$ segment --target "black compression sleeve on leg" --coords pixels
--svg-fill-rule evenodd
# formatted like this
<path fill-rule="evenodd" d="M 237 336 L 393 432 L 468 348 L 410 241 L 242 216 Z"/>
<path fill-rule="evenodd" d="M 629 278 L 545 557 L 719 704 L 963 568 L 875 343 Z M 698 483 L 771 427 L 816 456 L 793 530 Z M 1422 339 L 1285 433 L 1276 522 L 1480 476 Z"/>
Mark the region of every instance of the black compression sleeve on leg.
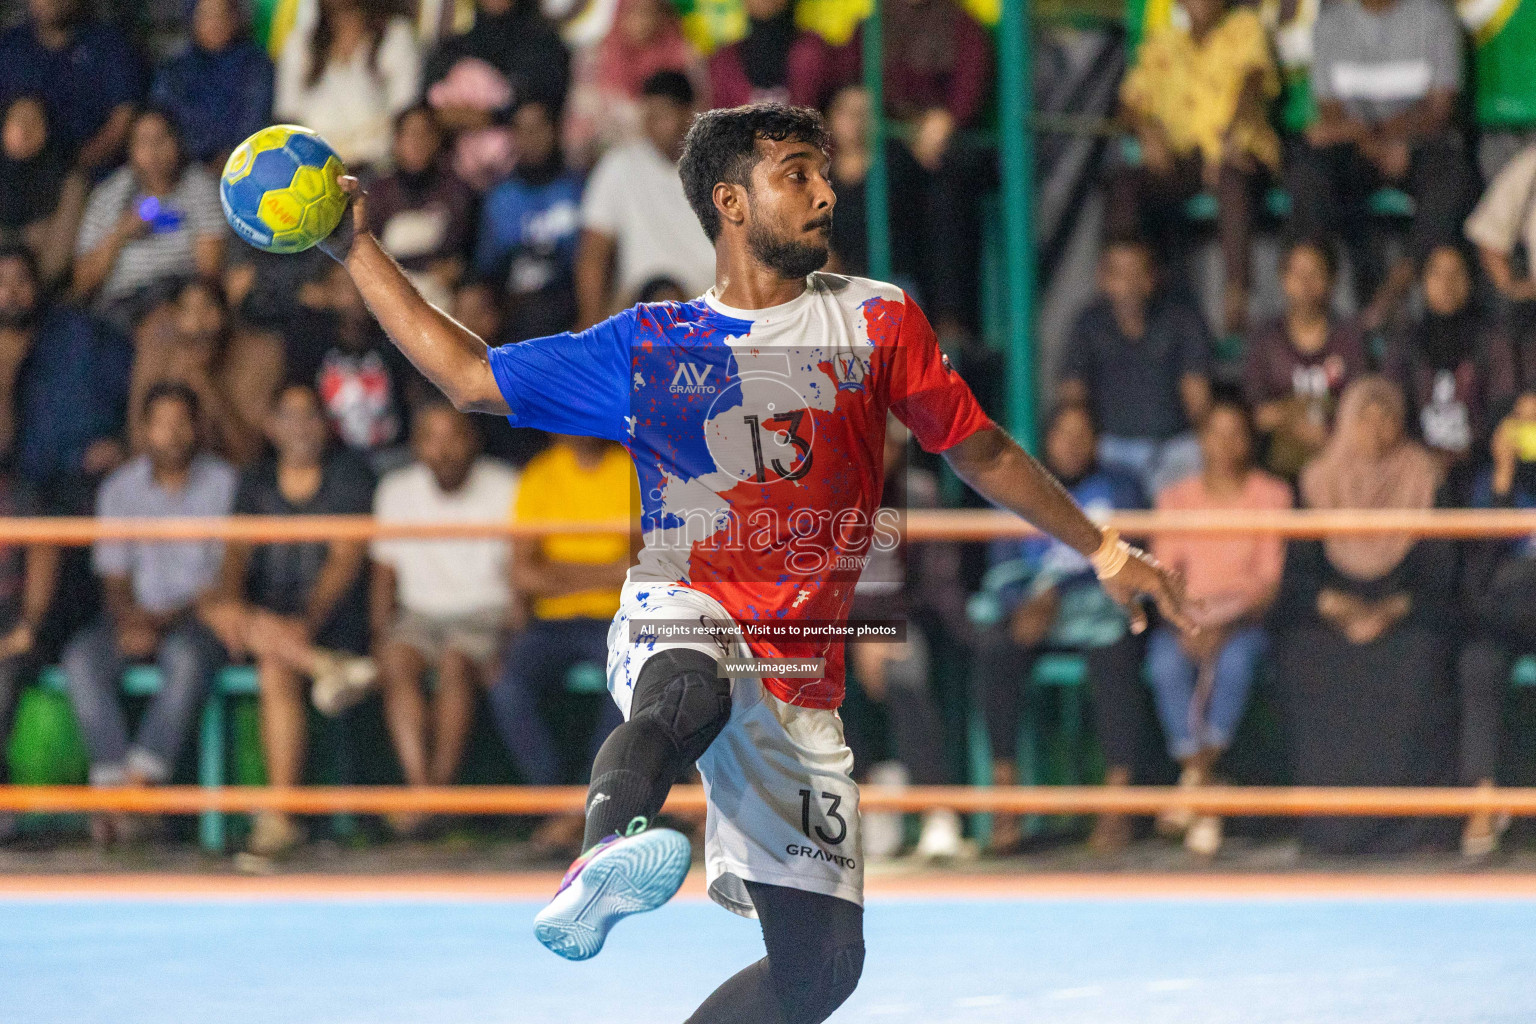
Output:
<path fill-rule="evenodd" d="M 749 881 L 745 882 L 761 920 L 768 956 L 737 973 L 720 987 L 698 1009 L 686 1024 L 821 1024 L 850 996 L 859 981 L 864 960 L 863 907 L 842 898 Z"/>
<path fill-rule="evenodd" d="M 632 697 L 630 719 L 611 732 L 594 761 L 588 795 L 584 849 L 616 831 L 624 832 L 635 818 L 655 819 L 675 779 L 704 752 L 728 721 L 731 707 L 729 680 L 718 678 L 715 659 L 700 651 L 670 648 L 651 657 L 641 670 Z"/>

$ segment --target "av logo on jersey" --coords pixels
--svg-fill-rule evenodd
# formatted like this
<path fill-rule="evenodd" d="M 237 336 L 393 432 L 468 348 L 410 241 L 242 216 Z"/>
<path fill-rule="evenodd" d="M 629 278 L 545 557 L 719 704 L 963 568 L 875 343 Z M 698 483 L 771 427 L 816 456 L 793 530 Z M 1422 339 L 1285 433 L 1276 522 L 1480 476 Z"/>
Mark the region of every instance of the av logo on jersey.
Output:
<path fill-rule="evenodd" d="M 715 386 L 708 383 L 710 373 L 714 369 L 713 365 L 680 361 L 673 376 L 669 390 L 674 394 L 715 394 L 717 390 Z"/>

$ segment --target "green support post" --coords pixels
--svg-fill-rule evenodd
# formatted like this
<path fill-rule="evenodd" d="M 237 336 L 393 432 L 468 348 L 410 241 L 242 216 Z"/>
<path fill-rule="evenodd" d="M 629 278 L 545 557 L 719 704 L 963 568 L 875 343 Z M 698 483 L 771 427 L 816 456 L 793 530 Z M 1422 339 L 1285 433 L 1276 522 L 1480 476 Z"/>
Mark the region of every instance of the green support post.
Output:
<path fill-rule="evenodd" d="M 862 41 L 864 84 L 870 100 L 872 119 L 870 134 L 871 161 L 866 180 L 866 214 L 869 275 L 876 280 L 888 281 L 891 276 L 891 256 L 888 209 L 888 171 L 886 157 L 886 130 L 883 101 L 883 46 L 881 0 L 872 0 L 870 13 L 863 26 Z"/>
<path fill-rule="evenodd" d="M 1029 18 L 1025 0 L 1003 0 L 998 32 L 998 67 L 1006 325 L 1007 381 L 1007 415 L 1010 432 L 1029 450 L 1036 451 L 1034 293 L 1036 270 L 1034 227 L 1034 148 L 1030 119 L 1032 107 L 1032 51 Z"/>
<path fill-rule="evenodd" d="M 204 703 L 200 732 L 199 767 L 199 785 L 208 788 L 218 788 L 224 784 L 226 750 L 225 697 L 217 679 Z M 199 818 L 199 839 L 204 852 L 217 855 L 224 853 L 226 834 L 224 814 L 217 811 L 203 811 Z"/>

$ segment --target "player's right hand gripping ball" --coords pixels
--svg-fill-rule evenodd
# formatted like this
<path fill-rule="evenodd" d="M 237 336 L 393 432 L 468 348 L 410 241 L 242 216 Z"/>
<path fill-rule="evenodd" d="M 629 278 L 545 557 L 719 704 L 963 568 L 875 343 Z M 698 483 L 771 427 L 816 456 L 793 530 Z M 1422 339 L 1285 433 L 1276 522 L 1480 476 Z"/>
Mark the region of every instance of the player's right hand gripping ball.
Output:
<path fill-rule="evenodd" d="M 311 248 L 335 229 L 346 209 L 346 198 L 336 179 L 347 171 L 333 149 L 311 129 L 292 125 L 275 125 L 256 132 L 232 152 L 221 176 L 220 193 L 224 214 L 236 234 L 255 247 L 273 253 L 295 253 Z"/>

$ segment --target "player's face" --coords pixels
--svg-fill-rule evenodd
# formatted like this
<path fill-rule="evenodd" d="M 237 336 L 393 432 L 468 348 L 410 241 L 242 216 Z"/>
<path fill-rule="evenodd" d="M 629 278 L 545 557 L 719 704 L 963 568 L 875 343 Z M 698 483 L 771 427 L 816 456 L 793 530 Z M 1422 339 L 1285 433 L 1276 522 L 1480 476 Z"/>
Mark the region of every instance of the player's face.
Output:
<path fill-rule="evenodd" d="M 281 460 L 290 466 L 312 466 L 318 463 L 324 450 L 327 434 L 326 424 L 316 393 L 307 387 L 290 387 L 281 394 L 272 412 L 268 427 L 268 434 Z"/>
<path fill-rule="evenodd" d="M 146 449 L 152 464 L 159 469 L 178 471 L 189 465 L 196 448 L 196 428 L 190 408 L 180 398 L 166 397 L 154 403 L 147 411 L 145 426 Z"/>
<path fill-rule="evenodd" d="M 760 158 L 752 171 L 752 186 L 748 191 L 746 242 L 753 258 L 786 279 L 802 278 L 824 266 L 830 254 L 830 233 L 836 198 L 827 175 L 827 155 L 809 143 L 790 141 L 759 141 Z"/>
<path fill-rule="evenodd" d="M 416 456 L 433 474 L 440 488 L 445 491 L 455 491 L 463 484 L 473 463 L 476 451 L 475 439 L 467 417 L 443 406 L 431 406 L 419 412 L 415 426 L 414 448 Z"/>

